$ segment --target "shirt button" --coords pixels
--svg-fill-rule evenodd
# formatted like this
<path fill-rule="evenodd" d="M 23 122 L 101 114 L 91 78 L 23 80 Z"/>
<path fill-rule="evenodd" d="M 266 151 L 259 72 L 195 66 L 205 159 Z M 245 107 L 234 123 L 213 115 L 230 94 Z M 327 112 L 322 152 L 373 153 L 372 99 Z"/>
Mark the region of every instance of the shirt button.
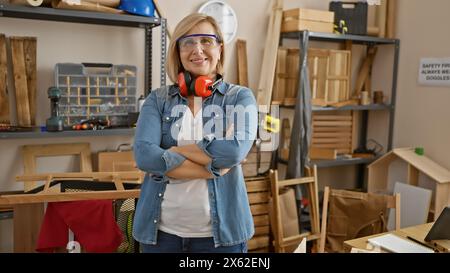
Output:
<path fill-rule="evenodd" d="M 180 127 L 179 126 L 178 122 L 177 124 L 175 124 L 176 127 Z"/>
<path fill-rule="evenodd" d="M 158 196 L 161 197 L 162 197 L 162 193 L 159 193 Z"/>
<path fill-rule="evenodd" d="M 170 117 L 166 117 L 166 120 L 169 121 L 170 119 Z"/>
<path fill-rule="evenodd" d="M 156 224 L 158 221 L 155 219 L 153 222 Z"/>
<path fill-rule="evenodd" d="M 216 114 L 215 117 L 218 118 L 221 116 L 218 114 Z"/>

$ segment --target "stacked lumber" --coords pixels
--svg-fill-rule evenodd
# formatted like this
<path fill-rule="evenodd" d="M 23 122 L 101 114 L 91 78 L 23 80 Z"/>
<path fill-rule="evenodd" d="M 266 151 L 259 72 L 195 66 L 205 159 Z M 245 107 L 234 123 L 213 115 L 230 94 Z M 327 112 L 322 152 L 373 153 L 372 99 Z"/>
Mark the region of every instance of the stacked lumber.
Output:
<path fill-rule="evenodd" d="M 248 242 L 248 248 L 249 252 L 269 252 L 270 240 L 269 233 L 270 235 L 269 209 L 268 200 L 269 202 L 270 180 L 268 176 L 259 176 L 261 177 L 246 178 L 246 184 L 249 201 L 255 228 L 255 235 Z"/>
<path fill-rule="evenodd" d="M 344 112 L 335 112 L 323 114 L 315 113 L 313 114 L 312 123 L 312 138 L 310 159 L 335 159 L 337 154 L 351 154 L 354 144 L 355 139 L 354 134 L 355 119 L 352 111 L 346 111 Z"/>

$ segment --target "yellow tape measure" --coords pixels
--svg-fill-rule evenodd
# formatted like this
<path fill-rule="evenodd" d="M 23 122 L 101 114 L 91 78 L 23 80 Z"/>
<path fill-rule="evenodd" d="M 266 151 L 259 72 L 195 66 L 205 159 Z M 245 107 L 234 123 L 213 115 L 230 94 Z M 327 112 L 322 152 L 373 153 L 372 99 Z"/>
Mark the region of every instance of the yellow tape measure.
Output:
<path fill-rule="evenodd" d="M 273 117 L 269 115 L 266 115 L 264 119 L 264 129 L 272 133 L 278 133 L 280 129 L 280 119 Z"/>

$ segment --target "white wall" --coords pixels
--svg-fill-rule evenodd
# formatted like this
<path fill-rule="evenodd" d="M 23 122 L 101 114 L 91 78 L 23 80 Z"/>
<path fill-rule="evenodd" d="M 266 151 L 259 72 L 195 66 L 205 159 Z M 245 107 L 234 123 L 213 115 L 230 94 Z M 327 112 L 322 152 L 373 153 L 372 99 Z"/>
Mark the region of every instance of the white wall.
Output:
<path fill-rule="evenodd" d="M 398 36 L 401 40 L 400 61 L 397 108 L 395 126 L 395 147 L 413 146 L 420 146 L 425 148 L 425 154 L 446 168 L 450 170 L 450 123 L 448 119 L 450 115 L 450 87 L 441 87 L 421 86 L 417 82 L 420 58 L 433 57 L 450 57 L 450 38 L 449 34 L 450 18 L 447 12 L 450 8 L 450 1 L 442 0 L 421 1 L 417 0 L 399 0 L 400 9 L 398 11 L 399 24 L 397 26 Z"/>

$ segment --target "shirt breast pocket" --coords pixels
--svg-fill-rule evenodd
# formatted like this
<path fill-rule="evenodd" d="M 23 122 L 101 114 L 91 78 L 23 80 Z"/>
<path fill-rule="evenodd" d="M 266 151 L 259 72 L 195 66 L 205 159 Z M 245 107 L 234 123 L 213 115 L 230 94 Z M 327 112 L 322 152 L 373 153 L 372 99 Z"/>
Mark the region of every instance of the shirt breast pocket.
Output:
<path fill-rule="evenodd" d="M 163 148 L 166 147 L 170 147 L 176 145 L 176 141 L 175 140 L 173 135 L 172 137 L 172 126 L 175 118 L 171 116 L 170 117 L 170 113 L 164 113 L 162 117 L 161 126 L 161 135 L 162 133 L 161 145 Z"/>

